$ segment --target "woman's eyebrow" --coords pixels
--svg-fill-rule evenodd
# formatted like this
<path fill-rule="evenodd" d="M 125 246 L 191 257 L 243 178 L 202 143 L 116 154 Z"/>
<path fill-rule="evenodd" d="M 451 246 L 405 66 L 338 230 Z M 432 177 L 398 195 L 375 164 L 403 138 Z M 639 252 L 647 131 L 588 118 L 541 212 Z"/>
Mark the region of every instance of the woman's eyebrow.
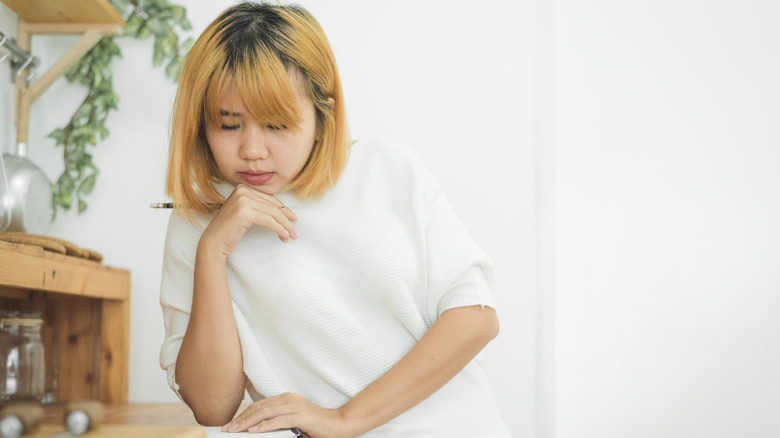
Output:
<path fill-rule="evenodd" d="M 240 117 L 243 115 L 240 113 L 232 112 L 225 110 L 221 109 L 219 110 L 220 116 L 227 116 Z"/>

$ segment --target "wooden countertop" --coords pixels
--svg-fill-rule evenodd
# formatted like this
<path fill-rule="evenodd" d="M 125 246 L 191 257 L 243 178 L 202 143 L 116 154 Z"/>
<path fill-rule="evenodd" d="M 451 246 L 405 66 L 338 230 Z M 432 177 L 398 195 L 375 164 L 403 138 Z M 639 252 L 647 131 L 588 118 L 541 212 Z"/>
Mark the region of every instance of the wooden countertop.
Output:
<path fill-rule="evenodd" d="M 105 408 L 105 419 L 97 428 L 79 436 L 86 438 L 207 438 L 206 429 L 199 426 L 195 420 L 189 408 L 184 403 L 106 403 Z M 71 435 L 64 432 L 63 419 L 66 408 L 65 404 L 44 407 L 44 414 L 41 425 L 31 434 L 25 434 L 24 438 L 55 438 L 70 437 Z"/>
<path fill-rule="evenodd" d="M 183 403 L 104 403 L 105 415 L 104 424 L 115 425 L 170 426 L 195 427 L 199 426 L 188 406 Z M 61 425 L 66 407 L 65 403 L 44 407 L 43 424 L 54 424 Z"/>

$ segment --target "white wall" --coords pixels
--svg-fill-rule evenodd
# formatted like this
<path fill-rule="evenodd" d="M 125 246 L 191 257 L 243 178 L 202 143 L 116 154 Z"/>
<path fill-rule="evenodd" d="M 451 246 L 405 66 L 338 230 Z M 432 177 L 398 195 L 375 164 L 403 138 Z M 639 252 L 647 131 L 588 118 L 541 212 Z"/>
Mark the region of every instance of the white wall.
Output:
<path fill-rule="evenodd" d="M 534 433 L 534 399 L 536 298 L 535 294 L 533 100 L 533 1 L 490 0 L 479 4 L 463 1 L 416 1 L 374 2 L 309 0 L 300 2 L 317 16 L 330 39 L 341 69 L 353 137 L 396 135 L 414 146 L 440 179 L 455 208 L 475 238 L 493 258 L 498 268 L 496 295 L 502 324 L 501 336 L 484 352 L 488 370 L 506 419 L 519 437 Z M 121 100 L 120 110 L 109 118 L 110 138 L 93 150 L 101 174 L 85 214 L 63 213 L 49 233 L 103 253 L 107 264 L 132 270 L 130 401 L 175 401 L 156 360 L 164 331 L 158 301 L 162 245 L 168 213 L 147 208 L 150 202 L 162 201 L 169 114 L 175 88 L 159 70 L 151 70 L 151 46 L 148 41 L 121 40 L 123 58 L 114 65 L 114 83 Z M 33 106 L 30 128 L 30 156 L 53 179 L 61 172 L 61 152 L 45 134 L 65 124 L 84 92 L 60 79 Z M 76 40 L 73 36 L 34 37 L 33 50 L 46 68 Z M 196 35 L 232 1 L 185 2 Z M 0 137 L 7 152 L 14 141 L 10 103 L 0 108 Z M 0 4 L 0 28 L 8 34 L 16 32 L 11 14 Z M 0 70 L 0 96 L 5 102 L 13 95 Z"/>
<path fill-rule="evenodd" d="M 12 152 L 16 149 L 10 146 L 15 143 L 14 124 L 14 89 L 11 79 L 11 71 L 7 60 L 0 65 L 0 151 Z M 17 24 L 16 15 L 9 10 L 2 4 L 0 4 L 0 30 L 7 38 L 16 37 L 17 29 Z M 7 53 L 4 49 L 0 49 L 0 57 Z"/>
<path fill-rule="evenodd" d="M 643 0 L 555 0 L 554 193 L 555 209 L 556 349 L 555 436 L 562 438 L 778 437 L 780 430 L 780 208 L 780 3 L 770 0 Z"/>

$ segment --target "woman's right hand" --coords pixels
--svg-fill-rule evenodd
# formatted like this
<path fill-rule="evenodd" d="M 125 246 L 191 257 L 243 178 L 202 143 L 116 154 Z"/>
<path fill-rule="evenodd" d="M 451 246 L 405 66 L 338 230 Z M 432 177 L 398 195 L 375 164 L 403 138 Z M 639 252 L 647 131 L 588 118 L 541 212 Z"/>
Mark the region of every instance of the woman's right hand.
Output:
<path fill-rule="evenodd" d="M 276 233 L 281 241 L 288 242 L 290 238 L 294 239 L 298 237 L 292 224 L 298 217 L 275 197 L 253 189 L 243 184 L 238 184 L 202 234 L 199 244 L 199 250 L 205 245 L 214 254 L 220 254 L 226 256 L 232 252 L 245 233 L 251 226 L 256 225 L 265 227 Z"/>

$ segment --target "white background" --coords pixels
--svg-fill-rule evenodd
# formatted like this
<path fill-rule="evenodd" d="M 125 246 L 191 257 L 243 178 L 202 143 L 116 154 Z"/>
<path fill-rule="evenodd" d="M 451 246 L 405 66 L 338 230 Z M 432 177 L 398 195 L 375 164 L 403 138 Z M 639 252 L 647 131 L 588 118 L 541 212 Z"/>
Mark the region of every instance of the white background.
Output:
<path fill-rule="evenodd" d="M 555 146 L 554 163 L 556 317 L 556 436 L 605 438 L 780 437 L 780 277 L 780 31 L 780 2 L 773 0 L 555 0 L 554 99 Z"/>
<path fill-rule="evenodd" d="M 499 402 L 516 436 L 549 438 L 662 437 L 780 437 L 780 178 L 780 3 L 773 0 L 541 0 L 466 2 L 354 2 L 330 0 L 301 2 L 322 21 L 341 67 L 353 136 L 395 135 L 414 145 L 441 180 L 454 206 L 478 242 L 492 255 L 500 272 L 496 292 L 504 330 L 484 354 Z M 63 215 L 51 233 L 105 253 L 107 263 L 133 270 L 130 397 L 136 401 L 173 400 L 155 360 L 163 333 L 157 297 L 166 213 L 148 210 L 147 203 L 161 199 L 169 110 L 175 87 L 150 67 L 149 42 L 122 41 L 124 57 L 114 69 L 121 110 L 110 119 L 111 137 L 94 151 L 102 173 L 87 213 Z M 34 105 L 30 141 L 33 158 L 53 177 L 59 172 L 58 155 L 44 135 L 65 122 L 82 93 L 61 80 Z M 0 76 L 0 136 L 7 152 L 13 140 L 9 85 Z M 74 40 L 70 37 L 39 37 L 33 48 L 47 66 Z M 201 30 L 228 2 L 187 2 L 195 30 Z M 0 31 L 13 32 L 13 17 L 0 7 Z"/>

